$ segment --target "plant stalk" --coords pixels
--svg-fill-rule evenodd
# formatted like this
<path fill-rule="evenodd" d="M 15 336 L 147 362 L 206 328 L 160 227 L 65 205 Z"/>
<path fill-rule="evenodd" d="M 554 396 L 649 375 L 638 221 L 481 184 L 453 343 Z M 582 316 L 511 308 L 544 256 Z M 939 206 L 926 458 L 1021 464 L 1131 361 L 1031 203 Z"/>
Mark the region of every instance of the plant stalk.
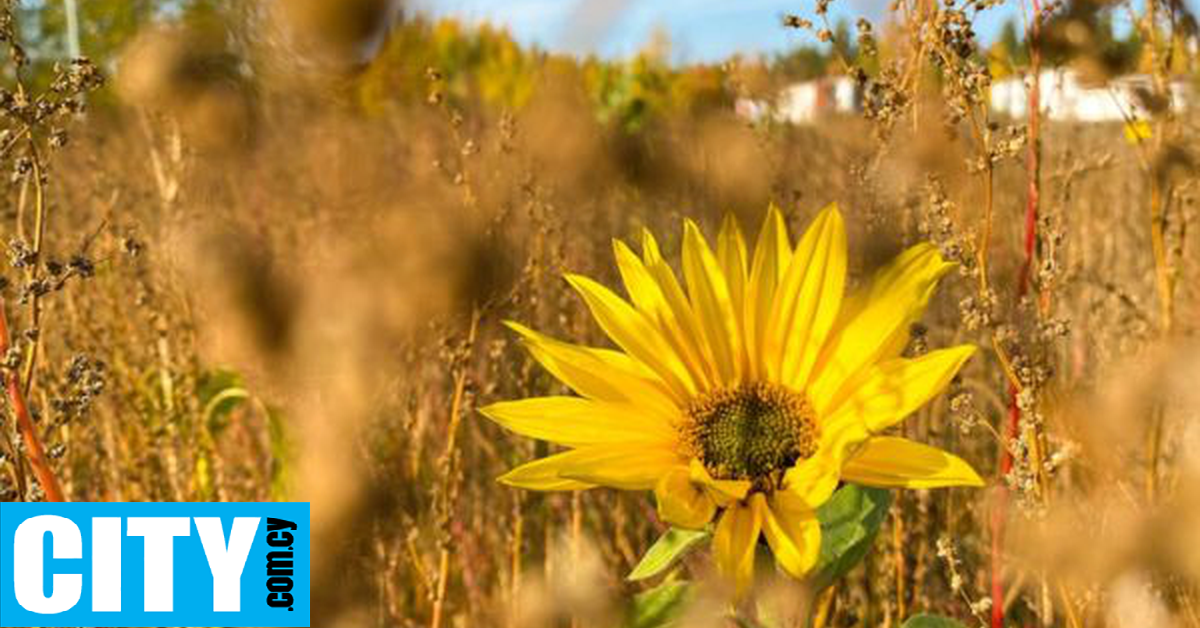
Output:
<path fill-rule="evenodd" d="M 20 378 L 16 372 L 8 372 L 3 375 L 9 403 L 15 416 L 17 428 L 25 445 L 26 455 L 33 471 L 45 494 L 46 501 L 55 502 L 66 502 L 64 495 L 41 442 L 27 404 L 25 395 Z M 0 297 L 0 355 L 6 355 L 10 346 L 10 338 L 3 300 Z"/>

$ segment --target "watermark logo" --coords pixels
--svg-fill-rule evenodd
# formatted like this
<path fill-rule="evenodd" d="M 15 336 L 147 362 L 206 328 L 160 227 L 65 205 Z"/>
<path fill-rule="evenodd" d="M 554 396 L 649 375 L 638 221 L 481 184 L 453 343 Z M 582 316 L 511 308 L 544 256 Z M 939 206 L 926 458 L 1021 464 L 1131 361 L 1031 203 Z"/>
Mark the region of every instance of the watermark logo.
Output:
<path fill-rule="evenodd" d="M 1 503 L 0 508 L 0 628 L 36 626 L 128 626 L 309 627 L 309 504 L 299 503 Z"/>

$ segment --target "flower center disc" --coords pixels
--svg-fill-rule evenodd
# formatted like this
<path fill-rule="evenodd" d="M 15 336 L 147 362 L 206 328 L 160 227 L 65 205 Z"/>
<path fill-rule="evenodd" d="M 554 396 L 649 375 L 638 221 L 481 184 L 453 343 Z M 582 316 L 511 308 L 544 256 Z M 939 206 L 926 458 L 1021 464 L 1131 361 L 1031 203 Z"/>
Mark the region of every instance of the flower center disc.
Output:
<path fill-rule="evenodd" d="M 805 397 L 779 385 L 759 382 L 711 392 L 693 402 L 686 411 L 684 440 L 714 478 L 750 480 L 760 489 L 777 485 L 782 473 L 799 460 L 813 456 L 817 448 L 817 429 L 814 410 Z"/>

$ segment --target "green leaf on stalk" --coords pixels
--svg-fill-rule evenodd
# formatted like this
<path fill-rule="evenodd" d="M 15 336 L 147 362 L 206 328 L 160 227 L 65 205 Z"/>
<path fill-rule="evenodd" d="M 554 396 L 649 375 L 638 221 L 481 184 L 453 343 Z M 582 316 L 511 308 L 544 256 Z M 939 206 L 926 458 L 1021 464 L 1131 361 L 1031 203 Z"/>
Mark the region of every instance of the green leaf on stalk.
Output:
<path fill-rule="evenodd" d="M 909 617 L 902 625 L 901 628 L 965 628 L 965 625 L 955 620 L 938 616 L 925 614 L 920 614 Z"/>
<path fill-rule="evenodd" d="M 689 530 L 672 527 L 665 532 L 649 549 L 627 577 L 628 581 L 638 581 L 654 577 L 666 571 L 680 560 L 699 544 L 709 539 L 712 534 L 705 530 Z"/>
<path fill-rule="evenodd" d="M 230 414 L 250 397 L 245 387 L 242 376 L 235 371 L 224 369 L 215 369 L 201 374 L 197 380 L 196 392 L 203 410 L 204 423 L 215 436 L 227 427 Z"/>
<path fill-rule="evenodd" d="M 871 547 L 891 504 L 891 495 L 889 490 L 846 484 L 816 511 L 822 528 L 820 557 L 811 580 L 818 591 L 831 585 L 861 562 Z"/>
<path fill-rule="evenodd" d="M 691 597 L 692 583 L 680 581 L 671 581 L 634 596 L 624 628 L 662 628 L 676 624 Z"/>

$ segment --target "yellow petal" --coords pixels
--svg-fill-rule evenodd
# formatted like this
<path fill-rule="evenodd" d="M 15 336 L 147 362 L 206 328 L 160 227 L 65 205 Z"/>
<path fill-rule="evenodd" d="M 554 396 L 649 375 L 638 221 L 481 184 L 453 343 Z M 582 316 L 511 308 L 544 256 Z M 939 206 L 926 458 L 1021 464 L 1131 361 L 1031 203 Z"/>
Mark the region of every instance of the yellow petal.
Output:
<path fill-rule="evenodd" d="M 579 490 L 593 488 L 593 484 L 559 477 L 559 473 L 565 460 L 576 451 L 569 451 L 533 461 L 517 467 L 498 478 L 498 482 L 512 487 L 537 491 L 560 491 Z"/>
<path fill-rule="evenodd" d="M 658 514 L 661 519 L 675 526 L 690 529 L 701 529 L 711 521 L 716 511 L 716 505 L 703 488 L 692 481 L 689 471 L 684 466 L 670 471 L 661 478 L 655 488 Z"/>
<path fill-rule="evenodd" d="M 675 441 L 676 435 L 669 418 L 626 403 L 601 402 L 577 397 L 557 396 L 534 398 L 498 403 L 479 409 L 482 414 L 509 430 L 530 437 L 573 447 L 601 444 L 636 442 L 642 441 L 669 444 Z"/>
<path fill-rule="evenodd" d="M 679 303 L 686 303 L 681 293 L 669 301 L 658 281 L 644 263 L 622 242 L 614 240 L 614 254 L 626 289 L 635 306 L 649 319 L 656 324 L 671 347 L 683 361 L 694 381 L 702 388 L 710 387 L 712 370 L 708 364 L 704 349 L 697 341 L 696 325 L 690 309 L 677 307 Z"/>
<path fill-rule="evenodd" d="M 826 458 L 834 468 L 840 468 L 841 464 L 856 451 L 861 444 L 871 437 L 872 433 L 868 430 L 863 422 L 854 418 L 839 418 L 834 421 L 823 421 L 820 430 L 818 455 Z"/>
<path fill-rule="evenodd" d="M 712 349 L 697 315 L 682 288 L 673 270 L 665 260 L 657 259 L 648 269 L 660 288 L 667 304 L 680 324 L 684 344 L 691 348 L 699 361 L 704 377 L 699 379 L 702 384 L 702 390 L 710 390 L 718 385 L 721 378 Z"/>
<path fill-rule="evenodd" d="M 790 507 L 773 499 L 763 511 L 763 531 L 779 566 L 793 577 L 802 578 L 809 572 L 819 559 L 821 536 L 820 524 L 813 510 Z"/>
<path fill-rule="evenodd" d="M 660 248 L 652 232 L 647 229 L 643 228 L 641 232 L 641 240 L 643 256 L 644 261 L 647 267 L 653 266 L 656 263 L 663 260 Z"/>
<path fill-rule="evenodd" d="M 855 377 L 877 362 L 898 356 L 889 353 L 902 349 L 907 343 L 910 325 L 921 316 L 939 280 L 954 264 L 944 261 L 935 246 L 922 244 L 907 249 L 886 267 L 880 270 L 869 284 L 846 300 L 838 321 L 823 350 L 809 394 L 819 409 L 842 387 L 852 385 Z"/>
<path fill-rule="evenodd" d="M 762 512 L 765 508 L 764 498 L 761 493 L 756 493 L 746 502 L 739 502 L 727 507 L 718 523 L 714 537 L 713 546 L 715 562 L 721 574 L 734 583 L 736 593 L 739 597 L 746 593 L 753 581 L 754 570 L 755 548 L 761 532 Z"/>
<path fill-rule="evenodd" d="M 795 510 L 814 510 L 823 504 L 831 497 L 839 482 L 839 461 L 822 453 L 801 462 L 785 473 L 783 488 L 774 494 L 774 499 L 780 506 Z"/>
<path fill-rule="evenodd" d="M 844 421 L 857 421 L 872 433 L 878 433 L 898 423 L 944 389 L 966 361 L 975 353 L 975 346 L 961 345 L 956 347 L 934 351 L 914 359 L 899 358 L 885 362 L 874 367 L 844 401 L 835 407 L 826 409 L 830 413 L 825 423 L 832 426 Z"/>
<path fill-rule="evenodd" d="M 748 480 L 719 480 L 712 477 L 700 461 L 694 458 L 690 461 L 689 468 L 690 478 L 692 482 L 705 488 L 711 499 L 719 506 L 727 508 L 731 503 L 745 499 L 752 485 Z"/>
<path fill-rule="evenodd" d="M 642 262 L 625 243 L 619 240 L 613 240 L 614 256 L 617 262 L 618 268 L 630 299 L 636 307 L 646 313 L 655 312 L 663 306 L 661 293 L 657 285 L 650 276 Z"/>
<path fill-rule="evenodd" d="M 681 404 L 686 403 L 686 398 L 675 398 L 670 390 L 646 367 L 620 352 L 565 343 L 510 321 L 505 324 L 521 335 L 526 347 L 534 358 L 556 378 L 583 396 L 601 401 L 624 402 L 652 409 L 657 415 L 676 415 Z"/>
<path fill-rule="evenodd" d="M 642 235 L 642 247 L 645 266 L 657 283 L 664 298 L 679 324 L 686 344 L 697 354 L 705 377 L 698 383 L 702 384 L 703 390 L 708 390 L 715 386 L 719 378 L 711 350 L 696 315 L 673 270 L 662 256 L 660 249 L 652 233 L 643 228 Z"/>
<path fill-rule="evenodd" d="M 1153 131 L 1149 122 L 1145 120 L 1134 120 L 1124 124 L 1124 134 L 1127 141 L 1131 144 L 1136 145 L 1153 137 Z"/>
<path fill-rule="evenodd" d="M 581 275 L 567 274 L 566 279 L 585 301 L 598 324 L 612 340 L 632 357 L 640 361 L 656 373 L 673 392 L 687 399 L 696 393 L 695 385 L 680 359 L 663 338 L 658 329 L 628 303 L 597 282 Z"/>
<path fill-rule="evenodd" d="M 739 326 L 736 321 L 728 286 L 718 261 L 695 223 L 689 219 L 685 224 L 683 256 L 683 266 L 693 309 L 697 314 L 710 347 L 723 383 L 730 384 L 738 381 L 742 372 Z"/>
<path fill-rule="evenodd" d="M 773 309 L 779 282 L 788 266 L 792 252 L 784 219 L 778 208 L 772 204 L 769 208 L 759 233 L 752 262 L 744 309 L 745 336 L 751 377 L 763 377 L 767 374 L 764 352 L 768 322 Z"/>
<path fill-rule="evenodd" d="M 740 319 L 745 295 L 745 286 L 747 279 L 747 250 L 746 243 L 737 220 L 734 214 L 730 213 L 725 216 L 718 238 L 717 257 L 728 284 L 735 311 Z"/>
<path fill-rule="evenodd" d="M 983 486 L 984 482 L 968 463 L 960 458 L 939 449 L 899 437 L 877 437 L 869 439 L 853 458 L 846 462 L 842 470 L 843 479 L 860 484 L 877 487 L 930 488 L 953 486 Z"/>
<path fill-rule="evenodd" d="M 643 443 L 589 446 L 565 453 L 558 474 L 562 478 L 625 490 L 648 490 L 654 488 L 660 478 L 674 467 L 682 466 L 687 462 L 668 447 Z"/>
<path fill-rule="evenodd" d="M 767 346 L 764 354 L 767 358 L 768 374 L 798 390 L 806 389 L 809 374 L 836 319 L 841 303 L 846 271 L 846 236 L 844 224 L 836 205 L 831 205 L 819 214 L 796 248 L 781 284 L 768 327 Z"/>

